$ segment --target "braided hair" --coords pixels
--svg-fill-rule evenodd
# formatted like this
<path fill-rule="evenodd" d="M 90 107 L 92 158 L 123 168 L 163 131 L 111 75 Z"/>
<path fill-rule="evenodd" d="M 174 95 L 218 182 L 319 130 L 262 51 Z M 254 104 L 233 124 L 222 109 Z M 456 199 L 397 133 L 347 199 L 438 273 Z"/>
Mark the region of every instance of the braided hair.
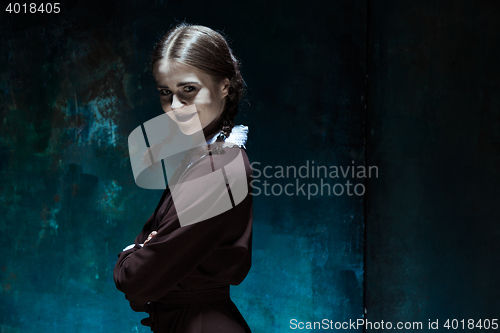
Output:
<path fill-rule="evenodd" d="M 234 125 L 234 119 L 238 112 L 240 99 L 244 95 L 245 89 L 245 82 L 242 77 L 240 71 L 241 63 L 234 55 L 227 41 L 221 33 L 207 27 L 199 25 L 195 25 L 183 22 L 170 29 L 160 40 L 155 46 L 153 52 L 151 62 L 151 73 L 154 73 L 158 65 L 158 61 L 164 58 L 192 66 L 205 73 L 211 76 L 215 84 L 226 78 L 230 79 L 230 85 L 223 112 L 221 116 L 222 120 L 222 132 L 217 138 L 216 142 L 223 142 L 229 136 Z"/>

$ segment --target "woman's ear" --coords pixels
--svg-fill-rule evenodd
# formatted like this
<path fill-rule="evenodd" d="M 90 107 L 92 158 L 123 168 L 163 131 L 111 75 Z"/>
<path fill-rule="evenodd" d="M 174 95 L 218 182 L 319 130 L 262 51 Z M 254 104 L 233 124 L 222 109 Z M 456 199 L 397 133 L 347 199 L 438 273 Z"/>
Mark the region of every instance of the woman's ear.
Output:
<path fill-rule="evenodd" d="M 227 78 L 225 78 L 221 83 L 220 85 L 222 94 L 222 98 L 226 97 L 228 95 L 230 86 L 230 80 Z"/>

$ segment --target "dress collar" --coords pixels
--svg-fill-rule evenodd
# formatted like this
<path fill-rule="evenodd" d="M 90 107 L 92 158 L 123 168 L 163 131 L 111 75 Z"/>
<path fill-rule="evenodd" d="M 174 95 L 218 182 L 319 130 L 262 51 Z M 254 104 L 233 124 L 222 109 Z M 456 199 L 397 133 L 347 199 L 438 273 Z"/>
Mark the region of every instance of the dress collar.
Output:
<path fill-rule="evenodd" d="M 223 147 L 230 147 L 236 145 L 242 148 L 246 149 L 245 145 L 247 140 L 248 128 L 248 126 L 240 125 L 235 125 L 232 129 L 230 134 L 228 138 L 225 139 L 225 144 L 224 142 Z M 222 131 L 222 130 L 217 133 L 209 140 L 208 139 L 207 144 L 213 144 L 216 140 L 218 136 Z"/>

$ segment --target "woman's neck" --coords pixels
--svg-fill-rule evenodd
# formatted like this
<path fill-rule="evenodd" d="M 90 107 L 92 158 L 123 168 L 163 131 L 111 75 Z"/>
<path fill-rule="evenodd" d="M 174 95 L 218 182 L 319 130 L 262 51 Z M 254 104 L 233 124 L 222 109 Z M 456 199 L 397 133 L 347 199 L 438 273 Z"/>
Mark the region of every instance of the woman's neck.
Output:
<path fill-rule="evenodd" d="M 215 119 L 209 124 L 205 127 L 203 129 L 204 134 L 206 141 L 212 139 L 215 135 L 219 133 L 222 128 L 222 117 L 219 116 L 219 117 Z"/>

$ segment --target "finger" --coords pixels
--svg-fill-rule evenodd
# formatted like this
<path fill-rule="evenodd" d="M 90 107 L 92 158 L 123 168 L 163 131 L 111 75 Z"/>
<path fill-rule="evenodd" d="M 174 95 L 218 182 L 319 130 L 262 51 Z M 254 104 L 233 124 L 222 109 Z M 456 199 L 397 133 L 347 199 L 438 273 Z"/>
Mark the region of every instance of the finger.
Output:
<path fill-rule="evenodd" d="M 145 244 L 149 242 L 152 238 L 154 236 L 157 234 L 157 231 L 152 231 L 148 236 L 144 243 Z"/>

